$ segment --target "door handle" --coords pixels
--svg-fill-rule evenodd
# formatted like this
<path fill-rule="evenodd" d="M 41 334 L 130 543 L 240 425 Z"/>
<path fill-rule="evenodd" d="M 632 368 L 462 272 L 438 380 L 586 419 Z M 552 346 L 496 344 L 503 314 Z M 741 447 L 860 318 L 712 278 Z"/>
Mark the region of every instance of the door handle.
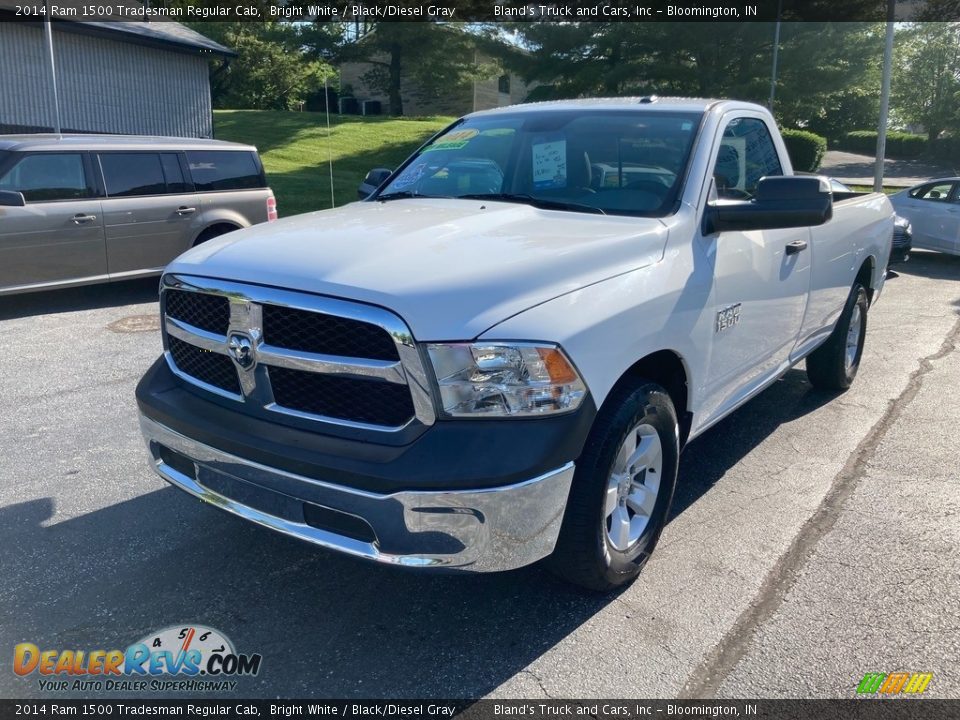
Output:
<path fill-rule="evenodd" d="M 808 247 L 808 243 L 803 240 L 796 240 L 787 244 L 785 248 L 786 255 L 792 255 L 800 252 L 804 250 Z"/>
<path fill-rule="evenodd" d="M 177 209 L 177 214 L 183 216 L 192 214 L 196 212 L 196 207 L 188 207 L 182 206 Z"/>
<path fill-rule="evenodd" d="M 75 215 L 71 220 L 76 224 L 82 224 L 90 222 L 96 220 L 96 215 L 86 215 L 81 213 Z"/>

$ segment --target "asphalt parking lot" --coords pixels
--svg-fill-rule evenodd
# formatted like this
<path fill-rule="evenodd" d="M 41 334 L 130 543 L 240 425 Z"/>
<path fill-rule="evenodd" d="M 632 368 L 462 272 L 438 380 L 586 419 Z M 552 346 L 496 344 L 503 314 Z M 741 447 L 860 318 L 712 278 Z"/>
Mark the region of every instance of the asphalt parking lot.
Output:
<path fill-rule="evenodd" d="M 234 695 L 252 697 L 851 697 L 864 672 L 933 671 L 928 696 L 960 698 L 960 439 L 960 259 L 919 252 L 888 281 L 882 299 L 870 312 L 866 349 L 859 377 L 851 391 L 837 397 L 812 390 L 799 368 L 688 447 L 682 459 L 679 495 L 659 549 L 637 583 L 617 596 L 591 596 L 566 586 L 538 567 L 491 576 L 434 576 L 388 569 L 335 556 L 237 520 L 170 488 L 148 469 L 137 425 L 133 386 L 161 350 L 156 321 L 156 280 L 0 299 L 0 648 L 0 697 L 48 697 L 33 677 L 15 677 L 9 661 L 15 643 L 32 642 L 44 648 L 121 648 L 155 630 L 186 622 L 219 628 L 243 651 L 263 654 L 261 674 L 239 681 Z"/>

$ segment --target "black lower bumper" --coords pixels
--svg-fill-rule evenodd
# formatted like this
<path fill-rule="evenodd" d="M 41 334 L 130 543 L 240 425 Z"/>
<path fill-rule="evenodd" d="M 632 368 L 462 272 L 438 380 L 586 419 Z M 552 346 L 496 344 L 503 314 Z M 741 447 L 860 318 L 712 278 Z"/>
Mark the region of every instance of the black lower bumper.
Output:
<path fill-rule="evenodd" d="M 505 486 L 547 473 L 579 457 L 597 410 L 589 395 L 577 411 L 557 417 L 510 419 L 439 420 L 406 445 L 397 446 L 337 437 L 252 417 L 205 398 L 203 392 L 190 387 L 172 373 L 162 357 L 147 372 L 135 390 L 140 411 L 146 417 L 182 435 L 245 460 L 309 478 L 376 493 L 388 493 L 409 490 L 436 490 L 479 489 Z"/>

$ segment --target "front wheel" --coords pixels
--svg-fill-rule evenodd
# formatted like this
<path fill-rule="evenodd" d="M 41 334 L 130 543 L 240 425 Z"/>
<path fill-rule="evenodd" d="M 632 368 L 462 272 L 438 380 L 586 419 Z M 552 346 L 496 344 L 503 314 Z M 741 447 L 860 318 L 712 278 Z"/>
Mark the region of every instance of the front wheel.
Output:
<path fill-rule="evenodd" d="M 825 343 L 807 357 L 806 365 L 808 378 L 813 386 L 821 389 L 839 391 L 848 389 L 856 376 L 862 355 L 867 325 L 868 298 L 864 287 L 857 282 L 853 287 L 835 328 Z"/>
<path fill-rule="evenodd" d="M 655 383 L 642 382 L 615 390 L 604 404 L 577 465 L 556 550 L 548 562 L 553 572 L 573 583 L 596 591 L 608 591 L 633 580 L 639 573 L 655 547 L 666 521 L 676 482 L 679 447 L 679 435 L 675 409 L 667 392 Z"/>

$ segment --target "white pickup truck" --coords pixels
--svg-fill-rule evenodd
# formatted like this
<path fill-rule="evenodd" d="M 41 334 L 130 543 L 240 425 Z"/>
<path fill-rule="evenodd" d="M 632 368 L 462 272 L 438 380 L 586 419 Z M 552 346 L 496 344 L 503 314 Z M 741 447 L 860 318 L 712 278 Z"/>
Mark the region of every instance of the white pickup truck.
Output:
<path fill-rule="evenodd" d="M 488 571 L 515 568 L 547 557 L 560 575 L 589 588 L 607 590 L 636 577 L 665 525 L 677 478 L 678 456 L 682 447 L 804 360 L 813 386 L 837 391 L 850 386 L 861 360 L 868 310 L 883 288 L 893 226 L 892 206 L 882 194 L 834 196 L 823 178 L 793 176 L 789 157 L 769 111 L 753 104 L 713 100 L 628 98 L 533 104 L 471 114 L 440 132 L 396 170 L 367 176 L 377 188 L 362 202 L 237 231 L 188 251 L 167 268 L 160 284 L 164 353 L 136 389 L 152 465 L 164 479 L 199 498 L 268 528 L 351 555 L 400 566 Z"/>

